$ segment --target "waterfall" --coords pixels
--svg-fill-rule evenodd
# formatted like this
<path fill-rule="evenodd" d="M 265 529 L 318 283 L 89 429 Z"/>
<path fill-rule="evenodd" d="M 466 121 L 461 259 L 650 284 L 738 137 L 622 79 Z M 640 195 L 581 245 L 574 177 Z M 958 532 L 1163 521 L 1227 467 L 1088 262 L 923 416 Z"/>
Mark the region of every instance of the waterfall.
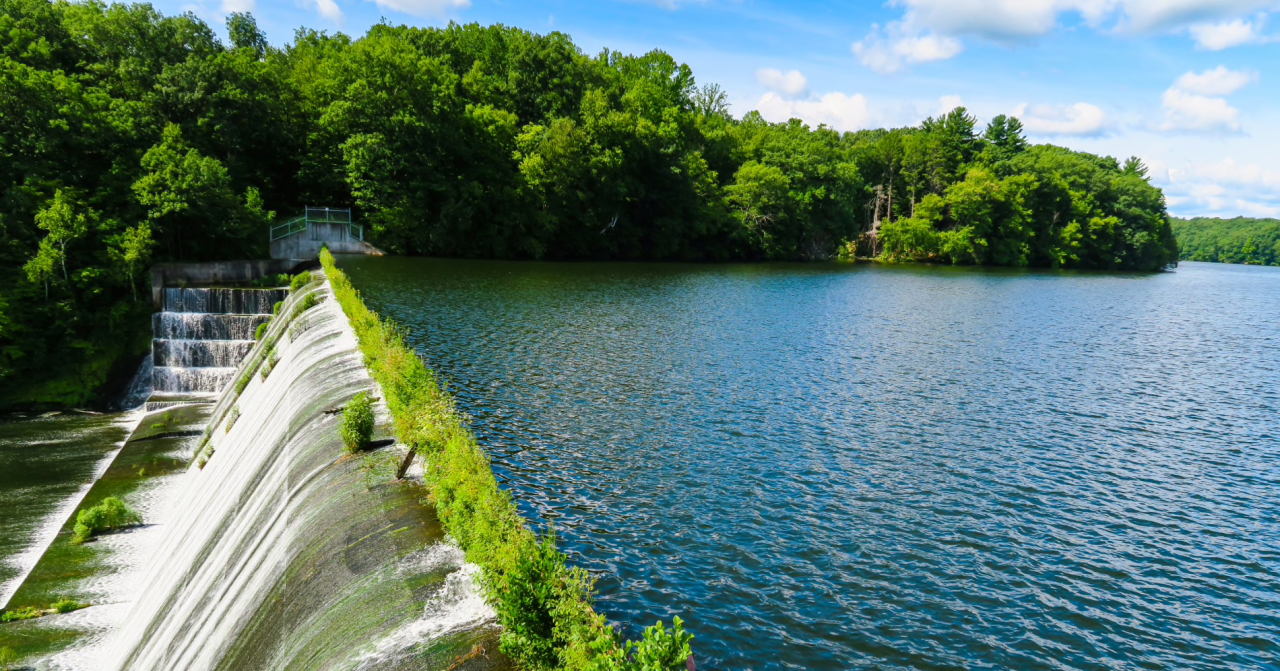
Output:
<path fill-rule="evenodd" d="M 289 295 L 285 289 L 165 288 L 163 292 L 163 311 L 153 317 L 153 357 L 152 388 L 156 394 L 175 395 L 211 395 L 222 391 L 235 377 L 236 368 L 253 347 L 255 331 L 259 325 L 268 322 L 274 305 Z"/>
<path fill-rule="evenodd" d="M 304 314 L 308 328 L 291 330 L 283 318 L 271 323 L 270 337 L 276 341 L 279 361 L 266 378 L 252 374 L 242 392 L 226 388 L 212 410 L 211 455 L 202 468 L 194 464 L 164 503 L 163 536 L 141 570 L 144 576 L 118 629 L 81 655 L 105 669 L 447 668 L 479 642 L 497 650 L 494 612 L 485 604 L 477 587 L 478 568 L 445 538 L 419 484 L 394 482 L 394 467 L 405 452 L 398 446 L 344 458 L 337 414 L 331 413 L 361 390 L 383 397 L 366 371 L 356 340 L 339 306 L 330 299 Z M 170 358 L 218 356 L 214 350 L 234 351 L 236 344 L 165 345 L 155 346 Z M 156 376 L 205 374 L 220 368 L 158 366 Z M 214 381 L 172 380 L 166 385 L 214 385 Z M 227 374 L 228 380 L 252 366 L 250 358 Z M 184 294 L 181 305 L 212 305 Z M 385 405 L 377 403 L 380 421 L 388 421 Z M 292 296 L 282 315 L 303 296 Z"/>
<path fill-rule="evenodd" d="M 148 356 L 143 359 L 120 400 L 114 405 L 117 410 L 129 410 L 141 407 L 152 393 L 153 377 L 153 356 Z"/>

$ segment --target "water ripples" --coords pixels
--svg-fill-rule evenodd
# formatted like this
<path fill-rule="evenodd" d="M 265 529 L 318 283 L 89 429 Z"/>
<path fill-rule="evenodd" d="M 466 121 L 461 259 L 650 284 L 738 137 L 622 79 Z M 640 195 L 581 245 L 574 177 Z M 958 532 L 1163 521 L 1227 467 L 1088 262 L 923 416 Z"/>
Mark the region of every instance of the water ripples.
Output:
<path fill-rule="evenodd" d="M 349 263 L 353 278 L 375 309 L 405 325 L 414 344 L 448 381 L 526 516 L 556 523 L 571 559 L 601 576 L 600 609 L 633 637 L 654 620 L 680 614 L 695 633 L 700 669 L 986 668 L 997 669 L 1273 668 L 1280 651 L 1280 335 L 1280 269 L 1184 264 L 1175 274 L 1121 275 L 834 266 L 563 265 L 372 258 Z"/>

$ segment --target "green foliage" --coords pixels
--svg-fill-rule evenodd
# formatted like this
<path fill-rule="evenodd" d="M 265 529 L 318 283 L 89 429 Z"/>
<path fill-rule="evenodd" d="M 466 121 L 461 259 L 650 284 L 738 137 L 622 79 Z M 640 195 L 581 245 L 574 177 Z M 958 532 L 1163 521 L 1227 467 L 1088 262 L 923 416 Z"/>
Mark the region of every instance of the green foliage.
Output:
<path fill-rule="evenodd" d="M 685 668 L 685 662 L 692 653 L 690 646 L 693 635 L 684 632 L 682 619 L 677 616 L 673 618 L 673 628 L 668 632 L 660 621 L 653 626 L 646 629 L 642 641 L 627 645 L 633 662 L 629 667 L 637 671 L 677 671 Z"/>
<path fill-rule="evenodd" d="M 351 322 L 370 373 L 381 387 L 399 439 L 425 458 L 425 478 L 431 500 L 446 531 L 459 542 L 468 559 L 484 569 L 483 585 L 503 627 L 502 649 L 524 668 L 608 671 L 675 670 L 682 668 L 689 653 L 689 639 L 678 619 L 672 631 L 652 626 L 640 642 L 624 646 L 602 616 L 593 611 L 594 580 L 580 568 L 570 568 L 557 548 L 553 529 L 541 542 L 525 525 L 508 493 L 499 488 L 487 456 L 477 443 L 448 394 L 405 341 L 394 324 L 382 320 L 365 305 L 345 274 L 335 266 L 333 256 L 325 249 L 320 256 L 335 297 Z"/>
<path fill-rule="evenodd" d="M 273 304 L 272 315 L 277 317 L 283 305 L 283 301 L 279 301 Z"/>
<path fill-rule="evenodd" d="M 1280 266 L 1280 219 L 1253 219 L 1238 217 L 1233 219 L 1201 218 L 1171 220 L 1172 229 L 1177 239 L 1182 260 L 1276 266 Z"/>
<path fill-rule="evenodd" d="M 464 257 L 657 260 L 828 259 L 840 254 L 959 263 L 1153 270 L 1176 259 L 1162 198 L 1141 164 L 1026 143 L 1019 120 L 997 116 L 984 129 L 962 108 L 910 128 L 842 133 L 797 122 L 768 123 L 756 112 L 732 119 L 719 86 L 696 84 L 693 70 L 660 50 L 633 56 L 609 50 L 588 56 L 562 33 L 541 35 L 502 26 L 456 25 L 427 29 L 378 23 L 359 39 L 303 29 L 280 50 L 270 45 L 250 14 L 230 13 L 225 44 L 195 14 L 165 17 L 148 5 L 0 0 L 0 296 L 0 404 L 88 401 L 123 359 L 146 350 L 146 302 L 136 289 L 143 269 L 152 263 L 264 257 L 273 213 L 311 202 L 355 207 L 377 244 L 392 252 Z M 930 196 L 943 199 L 936 214 L 918 212 Z M 1223 251 L 1229 258 L 1257 258 L 1257 240 L 1249 252 Z M 893 245 L 885 249 L 879 232 L 886 225 Z"/>
<path fill-rule="evenodd" d="M 365 392 L 359 392 L 348 402 L 343 412 L 340 428 L 340 432 L 344 446 L 349 454 L 361 451 L 367 448 L 371 442 L 375 419 L 371 401 Z"/>
<path fill-rule="evenodd" d="M 2 614 L 0 614 L 0 621 L 5 623 L 33 619 L 44 616 L 43 610 L 35 607 L 28 606 L 11 610 L 7 610 Z"/>
<path fill-rule="evenodd" d="M 139 514 L 126 506 L 122 500 L 116 497 L 108 497 L 98 504 L 90 508 L 80 510 L 75 524 L 72 542 L 78 544 L 84 543 L 93 535 L 99 532 L 118 529 L 123 527 L 140 524 L 142 520 Z"/>
<path fill-rule="evenodd" d="M 229 413 L 226 422 L 224 429 L 224 433 L 229 433 L 241 415 L 240 410 L 238 405 L 235 405 Z"/>
<path fill-rule="evenodd" d="M 50 608 L 58 613 L 67 613 L 87 607 L 88 604 L 81 603 L 71 599 L 62 599 L 52 604 Z"/>
<path fill-rule="evenodd" d="M 290 323 L 306 311 L 320 304 L 321 298 L 314 291 L 309 293 L 299 300 L 292 310 L 289 316 Z"/>
<path fill-rule="evenodd" d="M 310 283 L 313 279 L 310 271 L 305 271 L 293 277 L 289 285 L 291 293 L 295 293 L 300 289 Z"/>
<path fill-rule="evenodd" d="M 264 336 L 269 328 L 270 324 L 268 323 L 263 323 L 258 325 L 255 332 L 255 340 L 261 340 Z"/>

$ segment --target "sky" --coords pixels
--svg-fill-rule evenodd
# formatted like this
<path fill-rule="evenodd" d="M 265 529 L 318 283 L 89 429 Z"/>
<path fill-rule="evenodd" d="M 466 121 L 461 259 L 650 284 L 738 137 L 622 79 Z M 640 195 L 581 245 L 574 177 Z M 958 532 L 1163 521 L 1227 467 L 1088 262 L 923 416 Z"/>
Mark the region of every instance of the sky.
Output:
<path fill-rule="evenodd" d="M 771 122 L 797 118 L 841 130 L 909 126 L 962 104 L 983 123 L 999 113 L 1019 116 L 1033 140 L 1121 158 L 1140 156 L 1177 216 L 1280 217 L 1280 45 L 1280 0 L 891 0 L 887 3 L 733 0 L 217 0 L 153 0 L 164 13 L 192 12 L 220 29 L 228 12 L 251 11 L 273 44 L 285 45 L 299 26 L 358 36 L 379 21 L 429 27 L 455 22 L 499 23 L 540 33 L 565 32 L 589 55 L 606 48 L 637 54 L 660 48 L 691 67 L 699 83 L 718 83 L 727 91 L 735 116 L 757 109 Z"/>

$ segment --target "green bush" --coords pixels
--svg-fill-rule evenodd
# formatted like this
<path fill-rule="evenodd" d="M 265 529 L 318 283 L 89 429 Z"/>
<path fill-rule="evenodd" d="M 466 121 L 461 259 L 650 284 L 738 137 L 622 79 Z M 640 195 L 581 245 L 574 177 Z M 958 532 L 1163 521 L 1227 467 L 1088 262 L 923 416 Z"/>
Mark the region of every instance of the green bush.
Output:
<path fill-rule="evenodd" d="M 228 434 L 238 420 L 241 414 L 238 405 L 233 407 L 228 416 L 224 430 Z"/>
<path fill-rule="evenodd" d="M 255 340 L 261 340 L 267 332 L 269 326 L 269 322 L 265 322 L 257 326 L 255 333 Z"/>
<path fill-rule="evenodd" d="M 25 620 L 37 618 L 43 616 L 43 611 L 34 607 L 28 606 L 6 611 L 0 615 L 0 621 L 5 623 Z"/>
<path fill-rule="evenodd" d="M 344 446 L 349 454 L 365 450 L 371 442 L 375 419 L 371 401 L 365 392 L 360 392 L 348 402 L 343 412 L 340 432 Z"/>
<path fill-rule="evenodd" d="M 293 277 L 290 283 L 290 289 L 291 293 L 296 292 L 303 287 L 312 282 L 313 278 L 310 271 L 304 271 Z"/>
<path fill-rule="evenodd" d="M 59 613 L 66 613 L 85 608 L 89 605 L 70 599 L 62 599 L 51 605 L 51 609 Z"/>
<path fill-rule="evenodd" d="M 274 316 L 278 315 L 283 305 L 283 301 L 278 301 L 280 302 L 275 303 L 273 307 L 272 314 Z"/>
<path fill-rule="evenodd" d="M 127 507 L 123 501 L 116 497 L 108 497 L 95 506 L 79 511 L 74 528 L 73 543 L 80 544 L 85 542 L 93 535 L 101 531 L 112 530 L 141 523 L 141 518 L 139 514 Z"/>
<path fill-rule="evenodd" d="M 318 305 L 321 301 L 316 292 L 312 292 L 303 297 L 293 309 L 288 319 L 292 321 L 306 311 Z"/>
<path fill-rule="evenodd" d="M 647 629 L 641 642 L 622 644 L 608 622 L 592 608 L 594 581 L 582 568 L 568 568 L 564 555 L 556 549 L 554 530 L 541 543 L 525 524 L 508 493 L 499 488 L 488 459 L 455 406 L 454 401 L 404 339 L 398 328 L 369 309 L 326 249 L 319 254 L 334 296 L 350 321 L 371 376 L 380 384 L 398 439 L 426 458 L 425 482 L 442 525 L 466 553 L 467 559 L 483 568 L 482 584 L 503 628 L 501 649 L 526 669 L 559 668 L 586 671 L 681 671 L 689 655 L 691 638 L 677 618 L 671 630 L 657 626 Z"/>

